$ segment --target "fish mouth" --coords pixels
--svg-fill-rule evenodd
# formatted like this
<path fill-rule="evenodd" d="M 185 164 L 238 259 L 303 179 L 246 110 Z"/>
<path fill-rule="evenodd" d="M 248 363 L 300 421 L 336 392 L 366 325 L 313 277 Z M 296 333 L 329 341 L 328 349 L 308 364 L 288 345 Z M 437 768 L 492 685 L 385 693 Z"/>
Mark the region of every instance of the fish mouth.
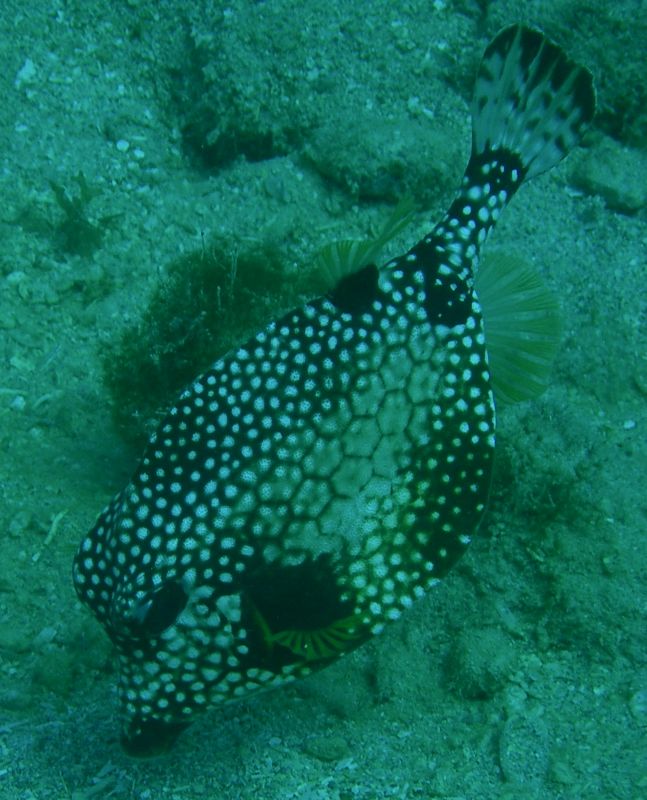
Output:
<path fill-rule="evenodd" d="M 170 751 L 181 733 L 188 727 L 190 723 L 172 722 L 167 722 L 155 719 L 133 720 L 121 734 L 121 745 L 126 754 L 133 758 L 147 759 L 162 756 Z"/>

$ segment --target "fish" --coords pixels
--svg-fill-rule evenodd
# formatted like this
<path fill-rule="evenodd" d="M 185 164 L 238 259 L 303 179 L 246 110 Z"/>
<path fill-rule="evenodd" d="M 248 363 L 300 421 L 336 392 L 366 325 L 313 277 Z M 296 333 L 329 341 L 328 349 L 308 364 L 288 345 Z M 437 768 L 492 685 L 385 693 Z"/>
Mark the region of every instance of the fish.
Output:
<path fill-rule="evenodd" d="M 408 251 L 380 266 L 358 257 L 329 290 L 273 322 L 211 365 L 184 390 L 152 436 L 129 483 L 100 514 L 74 556 L 73 581 L 78 596 L 106 630 L 118 654 L 121 745 L 133 757 L 167 753 L 179 735 L 201 712 L 276 687 L 327 666 L 380 632 L 443 578 L 467 549 L 486 513 L 495 449 L 496 410 L 488 348 L 488 331 L 475 282 L 484 243 L 501 213 L 523 183 L 556 165 L 577 143 L 596 110 L 592 75 L 540 31 L 517 24 L 501 30 L 486 47 L 476 76 L 472 106 L 472 150 L 459 190 L 442 219 Z"/>

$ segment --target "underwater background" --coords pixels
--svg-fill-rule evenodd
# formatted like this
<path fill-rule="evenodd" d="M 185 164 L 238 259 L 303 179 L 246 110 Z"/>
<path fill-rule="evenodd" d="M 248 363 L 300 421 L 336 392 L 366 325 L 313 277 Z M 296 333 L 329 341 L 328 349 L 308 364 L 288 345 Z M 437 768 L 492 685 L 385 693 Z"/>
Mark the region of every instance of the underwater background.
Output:
<path fill-rule="evenodd" d="M 118 800 L 464 798 L 636 800 L 647 795 L 647 524 L 647 256 L 647 6 L 643 3 L 483 0 L 197 2 L 2 1 L 0 20 L 0 365 L 0 799 L 114 798 Z M 500 28 L 518 20 L 541 28 L 595 74 L 599 112 L 581 147 L 556 168 L 523 188 L 503 217 L 487 249 L 533 264 L 560 299 L 563 338 L 551 385 L 539 399 L 500 410 L 496 470 L 487 522 L 467 554 L 445 581 L 382 635 L 311 679 L 206 713 L 162 759 L 138 762 L 125 757 L 119 746 L 115 662 L 105 633 L 73 593 L 70 563 L 80 540 L 108 499 L 127 482 L 154 422 L 190 377 L 267 321 L 322 289 L 315 256 L 328 241 L 373 235 L 401 198 L 412 197 L 418 208 L 410 226 L 388 245 L 385 257 L 399 253 L 431 228 L 449 205 L 469 155 L 471 85 L 483 48 Z"/>

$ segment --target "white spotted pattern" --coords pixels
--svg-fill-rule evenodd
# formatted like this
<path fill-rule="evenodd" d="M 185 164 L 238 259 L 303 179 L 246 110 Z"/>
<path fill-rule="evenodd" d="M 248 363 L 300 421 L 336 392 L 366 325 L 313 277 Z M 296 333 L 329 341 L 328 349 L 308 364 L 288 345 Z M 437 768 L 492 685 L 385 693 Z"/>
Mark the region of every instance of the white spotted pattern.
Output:
<path fill-rule="evenodd" d="M 458 195 L 441 222 L 408 253 L 378 269 L 370 265 L 344 280 L 330 293 L 285 316 L 218 361 L 184 391 L 151 440 L 133 479 L 102 513 L 81 544 L 73 567 L 76 591 L 108 631 L 119 652 L 123 742 L 132 753 L 144 753 L 164 746 L 197 711 L 304 675 L 379 632 L 439 580 L 463 553 L 480 523 L 487 502 L 495 438 L 495 416 L 480 306 L 472 284 L 481 245 L 526 175 L 524 155 L 492 146 L 493 117 L 483 145 L 475 148 Z M 505 92 L 523 92 L 525 48 L 538 48 L 537 35 L 514 37 L 505 32 L 491 44 L 482 71 L 506 76 Z M 534 68 L 533 91 L 553 89 Z M 494 115 L 495 87 L 487 82 L 487 114 Z M 523 145 L 534 153 L 531 130 Z M 574 114 L 566 122 L 572 134 Z"/>

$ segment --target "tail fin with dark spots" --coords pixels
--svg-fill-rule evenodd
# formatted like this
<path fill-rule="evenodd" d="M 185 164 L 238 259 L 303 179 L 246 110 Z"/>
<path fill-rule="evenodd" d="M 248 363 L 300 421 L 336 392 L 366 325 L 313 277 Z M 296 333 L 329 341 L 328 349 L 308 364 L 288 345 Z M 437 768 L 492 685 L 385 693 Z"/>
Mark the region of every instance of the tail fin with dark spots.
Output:
<path fill-rule="evenodd" d="M 595 98 L 592 75 L 588 70 L 569 59 L 562 49 L 538 31 L 518 25 L 503 29 L 486 48 L 477 76 L 472 106 L 473 128 L 473 155 L 504 149 L 514 152 L 521 160 L 527 178 L 540 174 L 558 163 L 578 141 L 584 128 L 592 119 L 595 109 Z"/>

